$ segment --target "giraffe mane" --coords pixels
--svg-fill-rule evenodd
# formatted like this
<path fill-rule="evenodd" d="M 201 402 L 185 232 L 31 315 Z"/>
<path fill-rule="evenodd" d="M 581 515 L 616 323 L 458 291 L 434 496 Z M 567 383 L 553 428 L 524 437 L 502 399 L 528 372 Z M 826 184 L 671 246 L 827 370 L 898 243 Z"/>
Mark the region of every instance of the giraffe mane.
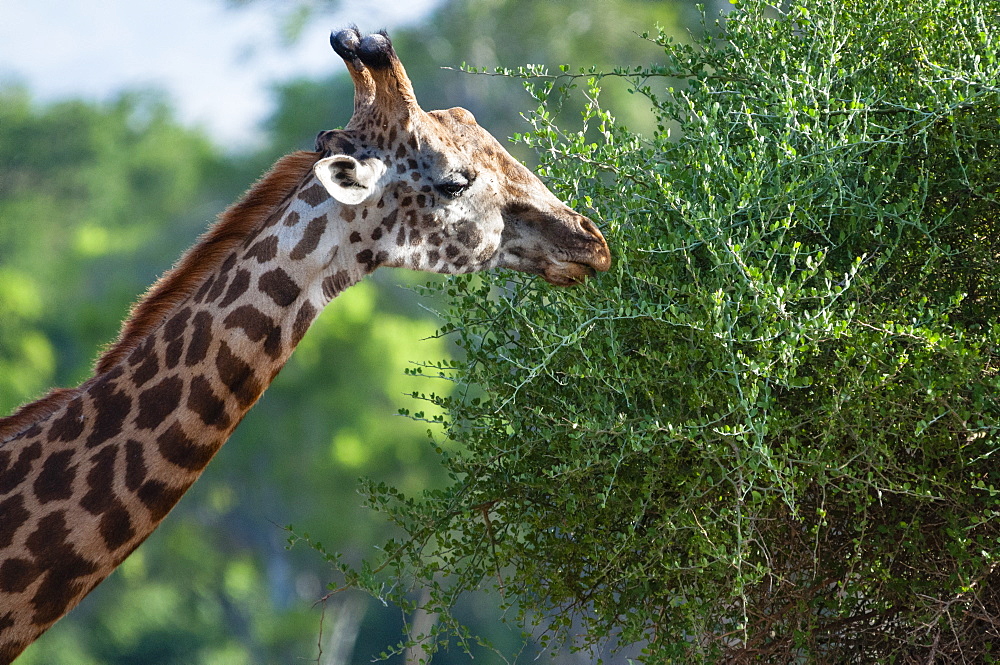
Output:
<path fill-rule="evenodd" d="M 83 390 L 91 380 L 109 371 L 126 358 L 142 341 L 165 321 L 170 312 L 195 292 L 237 246 L 246 240 L 247 236 L 266 221 L 303 181 L 321 155 L 314 152 L 298 151 L 283 157 L 247 191 L 245 195 L 221 214 L 218 219 L 199 239 L 134 305 L 122 326 L 119 336 L 95 362 L 95 376 L 77 388 L 62 388 L 53 390 L 39 400 L 22 406 L 10 416 L 0 418 L 0 443 L 11 438 L 51 415 Z"/>

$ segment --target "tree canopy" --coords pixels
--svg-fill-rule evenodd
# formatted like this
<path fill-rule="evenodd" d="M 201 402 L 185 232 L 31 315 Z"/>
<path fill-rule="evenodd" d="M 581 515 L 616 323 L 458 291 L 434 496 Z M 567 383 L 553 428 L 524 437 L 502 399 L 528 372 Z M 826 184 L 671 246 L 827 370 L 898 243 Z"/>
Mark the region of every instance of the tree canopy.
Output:
<path fill-rule="evenodd" d="M 504 274 L 459 278 L 431 289 L 448 295 L 444 329 L 467 354 L 461 362 L 425 367 L 455 382 L 452 393 L 431 400 L 445 410 L 444 435 L 460 445 L 441 454 L 452 484 L 418 495 L 372 484 L 368 501 L 407 531 L 361 569 L 342 566 L 346 584 L 412 607 L 416 587 L 426 610 L 443 618 L 420 637 L 430 648 L 471 644 L 471 635 L 449 612 L 467 594 L 489 593 L 553 649 L 639 645 L 643 662 L 982 662 L 994 656 L 1000 608 L 997 441 L 1000 250 L 1000 2 L 801 0 L 779 4 L 745 0 L 691 44 L 652 34 L 664 53 L 663 66 L 622 69 L 604 76 L 528 68 L 507 73 L 527 79 L 539 105 L 524 141 L 542 156 L 542 172 L 564 198 L 602 224 L 617 262 L 610 273 L 574 290 L 553 290 L 527 277 Z M 652 137 L 631 132 L 601 103 L 600 88 L 611 77 L 628 79 L 658 120 Z M 574 87 L 587 101 L 582 130 L 561 129 L 554 112 Z"/>

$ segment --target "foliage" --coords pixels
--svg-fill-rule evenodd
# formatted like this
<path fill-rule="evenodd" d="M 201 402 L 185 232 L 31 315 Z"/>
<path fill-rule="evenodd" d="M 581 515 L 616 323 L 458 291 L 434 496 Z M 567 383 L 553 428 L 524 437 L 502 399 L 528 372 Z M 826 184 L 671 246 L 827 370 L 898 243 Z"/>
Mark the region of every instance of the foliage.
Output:
<path fill-rule="evenodd" d="M 463 361 L 422 368 L 457 383 L 451 397 L 428 397 L 446 410 L 445 433 L 460 444 L 460 452 L 440 451 L 452 484 L 416 497 L 382 484 L 369 487 L 369 503 L 407 531 L 361 569 L 342 566 L 346 584 L 412 608 L 421 588 L 426 610 L 442 617 L 423 639 L 430 648 L 474 644 L 450 610 L 464 593 L 499 593 L 502 605 L 554 649 L 568 640 L 578 648 L 639 644 L 644 662 L 983 662 L 992 658 L 1000 617 L 1000 474 L 997 470 L 1000 248 L 1000 2 L 964 0 L 903 1 L 795 0 L 778 6 L 747 0 L 691 46 L 655 36 L 665 55 L 662 66 L 617 71 L 649 101 L 659 129 L 647 139 L 626 130 L 599 103 L 602 77 L 522 70 L 539 105 L 524 141 L 539 152 L 550 184 L 572 205 L 600 220 L 614 252 L 613 271 L 573 290 L 555 290 L 528 276 L 505 274 L 455 279 L 435 288 L 450 297 L 443 333 L 453 336 L 468 355 Z M 560 130 L 551 111 L 578 84 L 589 101 L 581 132 Z"/>

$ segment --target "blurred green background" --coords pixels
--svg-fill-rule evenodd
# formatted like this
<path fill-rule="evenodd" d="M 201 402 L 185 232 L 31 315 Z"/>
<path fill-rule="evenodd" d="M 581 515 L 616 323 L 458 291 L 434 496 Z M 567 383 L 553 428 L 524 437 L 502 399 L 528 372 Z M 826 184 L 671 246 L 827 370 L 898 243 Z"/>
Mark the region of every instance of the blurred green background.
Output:
<path fill-rule="evenodd" d="M 427 410 L 410 393 L 448 390 L 446 382 L 406 375 L 412 362 L 444 360 L 456 350 L 435 336 L 434 306 L 407 288 L 431 277 L 386 269 L 340 296 L 317 321 L 272 387 L 165 523 L 119 570 L 24 654 L 18 664 L 125 664 L 365 663 L 402 637 L 403 616 L 360 595 L 337 595 L 317 605 L 335 571 L 305 545 L 287 549 L 287 523 L 355 564 L 389 536 L 389 526 L 360 505 L 358 477 L 389 483 L 411 494 L 443 482 L 426 423 L 396 416 L 398 409 Z M 328 77 L 290 79 L 274 86 L 274 111 L 246 145 L 223 145 L 204 129 L 180 122 L 167 92 L 125 89 L 106 101 L 37 101 L 29 83 L 0 86 L 0 412 L 5 414 L 56 386 L 74 385 L 86 377 L 101 346 L 113 339 L 130 305 L 279 154 L 310 147 L 317 131 L 345 125 L 352 109 L 352 87 L 332 50 Z M 660 52 L 637 34 L 661 25 L 681 39 L 699 23 L 694 3 L 664 0 L 451 0 L 435 5 L 417 21 L 393 30 L 392 37 L 425 109 L 464 105 L 500 140 L 527 129 L 519 114 L 532 102 L 517 80 L 456 72 L 462 64 L 489 68 L 534 63 L 602 68 L 655 63 Z M 291 46 L 313 25 L 350 13 L 352 3 L 319 0 L 284 3 L 207 1 L 238 17 L 249 10 L 271 12 L 275 31 Z M 468 622 L 510 659 L 532 660 L 536 652 L 523 644 L 519 626 L 503 623 L 486 595 L 462 608 Z M 603 100 L 624 123 L 642 130 L 648 105 L 609 85 Z M 469 662 L 469 656 L 457 648 L 434 657 L 436 662 Z M 580 113 L 571 101 L 562 113 L 570 127 Z M 365 30 L 374 30 L 361 9 L 353 19 Z M 729 4 L 721 1 L 705 8 L 710 17 Z M 533 157 L 512 146 L 515 155 L 531 164 Z M 580 662 L 581 654 L 566 654 L 560 662 Z M 484 652 L 487 663 L 499 656 Z"/>

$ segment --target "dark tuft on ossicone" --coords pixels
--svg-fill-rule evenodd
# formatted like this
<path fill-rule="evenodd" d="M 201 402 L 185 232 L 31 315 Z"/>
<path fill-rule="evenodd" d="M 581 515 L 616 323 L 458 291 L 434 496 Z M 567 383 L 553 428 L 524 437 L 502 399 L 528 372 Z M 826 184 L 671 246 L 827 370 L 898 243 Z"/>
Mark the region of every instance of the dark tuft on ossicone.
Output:
<path fill-rule="evenodd" d="M 346 61 L 351 62 L 357 69 L 361 69 L 362 63 L 357 52 L 361 42 L 361 35 L 359 30 L 355 24 L 347 28 L 331 34 L 330 39 L 331 46 L 338 55 Z"/>
<path fill-rule="evenodd" d="M 392 43 L 385 30 L 364 37 L 361 41 L 357 49 L 357 55 L 366 66 L 373 69 L 383 69 L 391 66 L 392 58 L 394 53 Z"/>

